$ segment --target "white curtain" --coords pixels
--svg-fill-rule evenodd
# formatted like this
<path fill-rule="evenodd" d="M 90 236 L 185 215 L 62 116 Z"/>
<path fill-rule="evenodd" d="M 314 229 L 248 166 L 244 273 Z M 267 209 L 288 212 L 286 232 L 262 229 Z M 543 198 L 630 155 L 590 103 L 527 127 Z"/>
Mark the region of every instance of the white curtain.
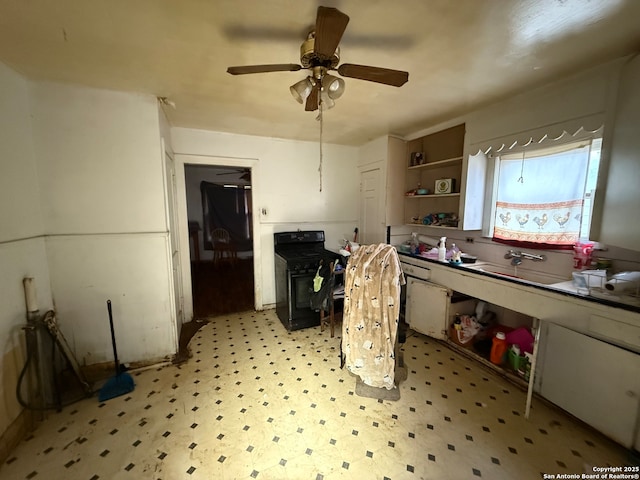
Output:
<path fill-rule="evenodd" d="M 498 188 L 495 215 L 494 240 L 523 245 L 537 244 L 553 247 L 568 247 L 576 243 L 579 239 L 587 169 L 589 163 L 590 143 L 564 151 L 549 153 L 539 151 L 528 154 L 521 154 L 519 159 L 513 154 L 500 158 Z"/>

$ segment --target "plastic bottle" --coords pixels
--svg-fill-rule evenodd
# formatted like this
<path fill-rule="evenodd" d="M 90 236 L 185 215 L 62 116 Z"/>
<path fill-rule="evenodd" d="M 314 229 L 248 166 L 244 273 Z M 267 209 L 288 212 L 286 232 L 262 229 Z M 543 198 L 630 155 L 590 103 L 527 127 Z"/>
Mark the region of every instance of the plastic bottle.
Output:
<path fill-rule="evenodd" d="M 458 262 L 460 262 L 459 257 L 460 250 L 456 245 L 455 243 L 452 243 L 451 249 L 447 252 L 447 259 L 454 261 L 458 258 Z"/>
<path fill-rule="evenodd" d="M 508 358 L 510 367 L 514 370 L 518 371 L 520 367 L 521 358 L 520 353 L 520 348 L 517 344 L 513 344 L 510 348 L 508 352 Z"/>
<path fill-rule="evenodd" d="M 412 236 L 410 244 L 410 252 L 413 254 L 418 254 L 419 252 L 419 243 L 418 239 L 417 232 L 412 232 Z"/>
<path fill-rule="evenodd" d="M 490 361 L 496 365 L 500 365 L 503 363 L 504 357 L 507 347 L 506 336 L 504 332 L 497 332 L 492 342 L 492 346 L 490 356 Z"/>
<path fill-rule="evenodd" d="M 594 242 L 590 242 L 578 241 L 574 246 L 574 254 L 573 258 L 574 266 L 573 265 L 574 270 L 580 271 L 590 267 L 592 260 L 592 255 L 594 246 Z"/>
<path fill-rule="evenodd" d="M 440 240 L 438 247 L 438 260 L 442 262 L 446 262 L 446 237 L 441 237 Z"/>

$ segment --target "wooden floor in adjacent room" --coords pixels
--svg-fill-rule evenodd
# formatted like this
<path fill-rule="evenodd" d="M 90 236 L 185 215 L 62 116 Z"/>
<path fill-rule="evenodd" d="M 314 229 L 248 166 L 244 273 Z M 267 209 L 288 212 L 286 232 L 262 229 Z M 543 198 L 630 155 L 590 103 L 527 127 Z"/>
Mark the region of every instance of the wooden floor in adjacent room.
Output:
<path fill-rule="evenodd" d="M 192 262 L 192 275 L 194 319 L 200 319 L 230 313 L 244 312 L 254 309 L 254 282 L 253 257 L 245 259 L 239 259 L 216 262 L 208 261 Z"/>

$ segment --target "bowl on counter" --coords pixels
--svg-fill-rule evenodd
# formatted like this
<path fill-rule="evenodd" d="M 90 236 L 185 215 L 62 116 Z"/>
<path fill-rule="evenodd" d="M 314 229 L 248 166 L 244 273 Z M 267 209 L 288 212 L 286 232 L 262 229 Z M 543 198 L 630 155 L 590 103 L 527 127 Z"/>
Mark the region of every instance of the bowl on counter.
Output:
<path fill-rule="evenodd" d="M 477 256 L 469 255 L 471 254 L 461 253 L 460 256 L 462 263 L 471 264 L 476 263 L 477 259 Z"/>
<path fill-rule="evenodd" d="M 410 245 L 404 244 L 402 244 L 397 246 L 398 251 L 405 253 L 410 253 L 411 249 L 410 250 Z"/>

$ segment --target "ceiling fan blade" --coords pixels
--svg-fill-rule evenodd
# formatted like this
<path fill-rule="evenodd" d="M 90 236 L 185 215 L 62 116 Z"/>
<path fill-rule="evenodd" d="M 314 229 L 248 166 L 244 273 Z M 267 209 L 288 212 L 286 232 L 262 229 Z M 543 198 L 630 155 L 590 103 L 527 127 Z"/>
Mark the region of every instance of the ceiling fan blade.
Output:
<path fill-rule="evenodd" d="M 305 106 L 305 111 L 314 111 L 318 109 L 318 105 L 319 97 L 318 99 L 319 91 L 319 83 L 316 83 L 313 88 L 311 92 L 307 98 Z"/>
<path fill-rule="evenodd" d="M 245 42 L 249 41 L 270 42 L 298 42 L 301 38 L 305 38 L 314 27 L 310 25 L 298 28 L 287 28 L 270 25 L 250 24 L 246 22 L 225 26 L 222 30 L 226 38 L 232 41 L 236 41 Z"/>
<path fill-rule="evenodd" d="M 325 59 L 331 58 L 334 54 L 338 46 L 349 21 L 349 17 L 335 8 L 319 6 L 317 11 L 317 15 L 315 31 L 315 41 L 314 50 L 317 55 Z"/>
<path fill-rule="evenodd" d="M 229 172 L 225 172 L 217 173 L 216 175 L 220 176 L 235 175 L 240 175 L 238 178 L 241 180 L 250 181 L 251 179 L 251 173 L 250 169 L 243 168 L 236 171 Z"/>
<path fill-rule="evenodd" d="M 297 64 L 272 64 L 270 65 L 260 65 L 238 66 L 234 66 L 228 67 L 227 72 L 233 75 L 251 74 L 258 73 L 276 72 L 285 71 L 299 71 L 302 67 Z"/>
<path fill-rule="evenodd" d="M 337 69 L 338 73 L 343 76 L 399 87 L 405 84 L 408 80 L 408 72 L 389 69 L 355 64 L 342 64 Z"/>

